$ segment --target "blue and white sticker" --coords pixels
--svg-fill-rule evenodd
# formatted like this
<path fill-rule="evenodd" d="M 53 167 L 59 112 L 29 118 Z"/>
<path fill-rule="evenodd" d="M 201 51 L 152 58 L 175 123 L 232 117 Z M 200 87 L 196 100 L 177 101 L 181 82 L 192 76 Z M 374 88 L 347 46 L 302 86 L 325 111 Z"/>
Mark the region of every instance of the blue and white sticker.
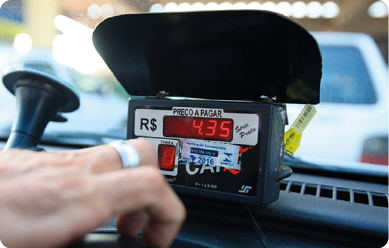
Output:
<path fill-rule="evenodd" d="M 238 163 L 239 153 L 239 146 L 233 145 L 229 143 L 218 142 L 212 141 L 207 141 L 191 139 L 184 139 L 182 149 L 182 160 L 188 162 L 194 163 L 197 165 L 202 165 L 219 166 L 224 167 L 230 169 L 240 170 L 240 163 Z"/>

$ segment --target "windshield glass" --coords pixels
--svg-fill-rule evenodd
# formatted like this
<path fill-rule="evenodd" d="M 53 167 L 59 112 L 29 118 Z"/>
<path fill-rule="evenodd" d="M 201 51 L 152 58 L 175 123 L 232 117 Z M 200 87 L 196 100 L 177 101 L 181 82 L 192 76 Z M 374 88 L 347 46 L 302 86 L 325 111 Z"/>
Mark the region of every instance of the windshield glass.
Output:
<path fill-rule="evenodd" d="M 372 0 L 294 1 L 180 1 L 175 2 L 148 0 L 144 1 L 126 0 L 91 1 L 65 0 L 60 1 L 20 0 L 8 0 L 3 3 L 0 10 L 0 69 L 15 64 L 22 64 L 27 67 L 38 69 L 54 75 L 73 85 L 80 93 L 80 108 L 75 112 L 62 114 L 69 120 L 65 122 L 49 122 L 42 140 L 46 142 L 62 144 L 95 145 L 108 142 L 113 139 L 126 139 L 129 95 L 120 84 L 93 47 L 92 34 L 95 27 L 105 19 L 118 15 L 145 12 L 191 11 L 244 9 L 273 11 L 289 17 L 307 28 L 318 42 L 322 55 L 323 63 L 321 93 L 321 102 L 316 106 L 317 114 L 303 134 L 301 145 L 294 157 L 311 162 L 331 164 L 335 162 L 347 166 L 361 166 L 360 163 L 388 165 L 388 90 L 387 64 L 388 46 L 388 9 L 383 2 Z M 0 84 L 0 137 L 6 139 L 10 132 L 15 115 L 16 103 L 15 97 Z M 287 104 L 287 112 L 289 124 L 293 123 L 304 106 L 297 104 Z M 201 56 L 201 54 L 190 54 L 190 56 Z"/>
<path fill-rule="evenodd" d="M 352 47 L 321 46 L 320 49 L 322 53 L 323 67 L 323 72 L 321 84 L 322 93 L 321 94 L 321 102 L 331 103 L 372 104 L 377 102 L 374 85 L 373 85 L 362 56 L 358 48 Z"/>

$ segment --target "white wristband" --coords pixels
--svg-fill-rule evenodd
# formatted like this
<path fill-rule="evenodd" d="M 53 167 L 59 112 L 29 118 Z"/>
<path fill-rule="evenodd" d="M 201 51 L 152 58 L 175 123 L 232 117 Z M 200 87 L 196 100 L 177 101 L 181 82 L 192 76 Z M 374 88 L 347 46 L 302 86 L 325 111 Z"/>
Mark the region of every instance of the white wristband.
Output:
<path fill-rule="evenodd" d="M 139 157 L 137 152 L 135 148 L 130 144 L 122 140 L 116 140 L 118 141 L 113 141 L 109 143 L 109 146 L 113 147 L 119 154 L 122 160 L 123 164 L 123 168 L 129 168 L 138 167 L 139 165 Z"/>

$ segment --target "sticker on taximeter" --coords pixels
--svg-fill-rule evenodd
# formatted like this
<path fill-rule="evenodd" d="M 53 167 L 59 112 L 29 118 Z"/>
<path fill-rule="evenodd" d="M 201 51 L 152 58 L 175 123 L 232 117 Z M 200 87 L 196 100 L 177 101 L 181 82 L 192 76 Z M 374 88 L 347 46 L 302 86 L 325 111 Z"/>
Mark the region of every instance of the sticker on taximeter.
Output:
<path fill-rule="evenodd" d="M 240 163 L 238 163 L 239 153 L 239 146 L 234 145 L 227 143 L 208 141 L 189 139 L 184 139 L 182 149 L 182 160 L 200 165 L 205 165 L 225 167 L 225 168 L 230 169 L 240 170 Z"/>

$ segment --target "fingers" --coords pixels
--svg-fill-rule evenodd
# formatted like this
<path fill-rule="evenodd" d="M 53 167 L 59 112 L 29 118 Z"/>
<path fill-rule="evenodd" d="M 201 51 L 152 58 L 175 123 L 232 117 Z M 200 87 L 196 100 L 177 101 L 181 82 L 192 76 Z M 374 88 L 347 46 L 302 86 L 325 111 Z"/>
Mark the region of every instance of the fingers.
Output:
<path fill-rule="evenodd" d="M 117 171 L 99 177 L 98 184 L 99 193 L 105 203 L 109 204 L 112 209 L 113 213 L 125 214 L 119 221 L 119 231 L 124 234 L 128 234 L 132 236 L 144 227 L 146 241 L 152 246 L 158 246 L 165 247 L 169 246 L 178 232 L 185 218 L 186 214 L 184 206 L 172 189 L 165 181 L 157 168 L 149 166 L 145 166 L 134 169 Z M 149 215 L 148 217 L 144 216 L 139 210 L 145 209 Z M 131 212 L 138 212 L 134 215 L 125 215 Z M 135 221 L 135 223 L 125 223 L 126 219 L 128 221 Z M 149 218 L 145 224 L 147 218 Z"/>
<path fill-rule="evenodd" d="M 140 210 L 129 214 L 125 214 L 117 216 L 116 225 L 119 232 L 120 233 L 127 236 L 134 237 L 138 235 L 144 228 L 149 220 L 149 214 L 144 210 Z"/>
<path fill-rule="evenodd" d="M 107 145 L 100 146 L 81 150 L 73 152 L 79 161 L 78 164 L 82 164 L 86 168 L 94 174 L 97 174 L 112 171 L 123 169 L 123 166 L 121 158 L 118 152 L 113 148 Z M 140 166 L 144 165 L 148 165 L 157 166 L 156 152 L 154 146 L 149 142 L 145 140 L 141 139 L 136 139 L 126 141 L 133 146 L 136 150 L 138 154 L 139 158 L 139 162 Z"/>
<path fill-rule="evenodd" d="M 156 166 L 156 154 L 154 146 L 146 140 L 129 140 L 128 142 L 137 150 L 140 160 L 140 165 L 152 165 L 124 171 L 123 170 L 111 173 L 110 178 L 105 177 L 101 186 L 104 185 L 104 189 L 109 189 L 106 195 L 110 198 L 109 202 L 112 204 L 115 213 L 119 213 L 117 221 L 117 227 L 119 232 L 124 235 L 131 236 L 135 236 L 143 230 L 145 231 L 145 238 L 149 245 L 153 246 L 164 247 L 169 246 L 178 232 L 185 218 L 186 213 L 183 205 L 172 189 L 166 182 Z"/>
<path fill-rule="evenodd" d="M 150 165 L 157 166 L 157 160 L 155 148 L 151 143 L 143 139 L 135 139 L 131 140 L 126 141 L 135 147 L 136 151 L 137 150 L 140 161 L 140 165 Z"/>

